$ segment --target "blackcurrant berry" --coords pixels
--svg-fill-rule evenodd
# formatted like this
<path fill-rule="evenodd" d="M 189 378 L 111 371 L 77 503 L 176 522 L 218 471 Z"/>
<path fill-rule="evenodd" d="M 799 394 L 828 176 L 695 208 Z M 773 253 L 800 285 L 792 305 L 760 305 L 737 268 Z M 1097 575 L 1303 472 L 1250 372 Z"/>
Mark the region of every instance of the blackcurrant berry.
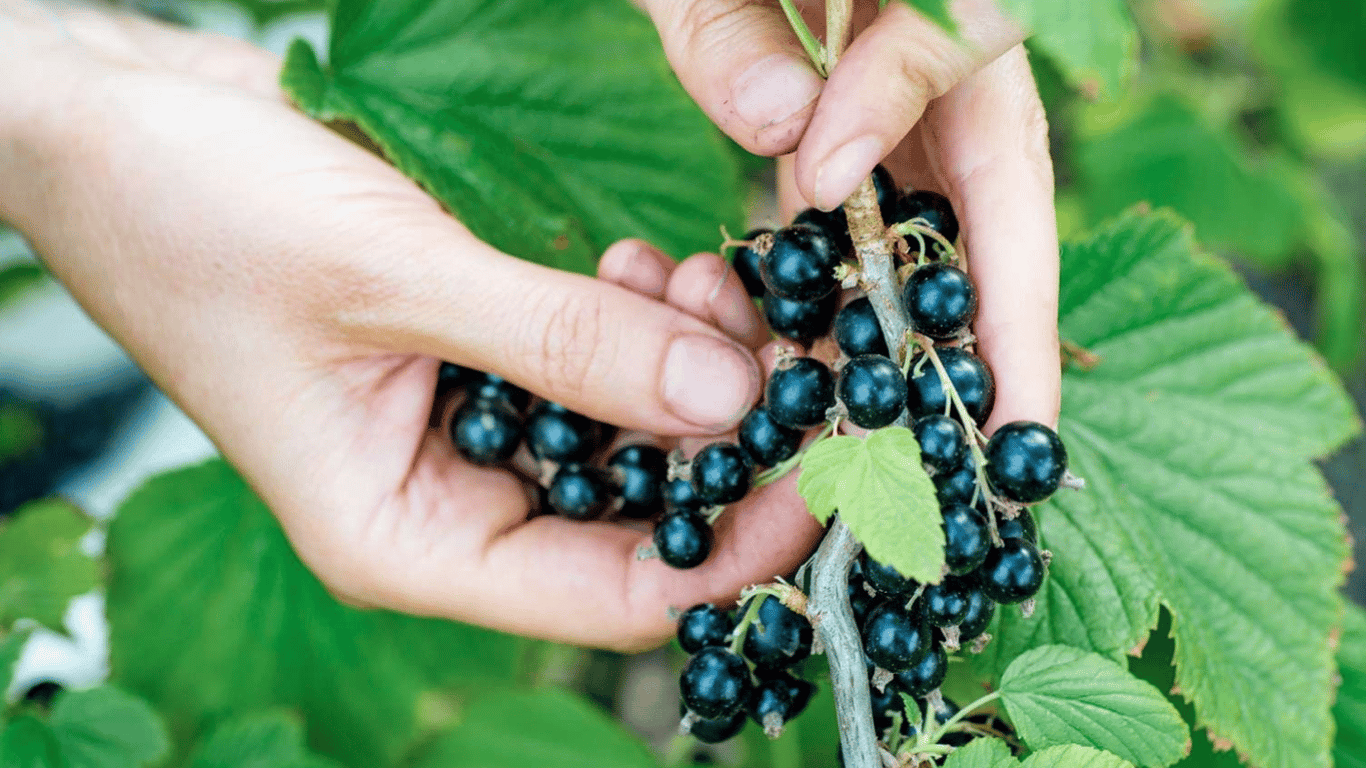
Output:
<path fill-rule="evenodd" d="M 1037 527 L 1032 515 L 1028 509 L 1020 509 L 1015 517 L 1011 519 L 1002 519 L 998 521 L 998 532 L 1001 539 L 1012 538 L 1020 538 L 1038 546 L 1038 536 Z"/>
<path fill-rule="evenodd" d="M 750 599 L 761 599 L 757 614 L 757 621 L 748 627 L 743 642 L 743 655 L 757 666 L 770 669 L 779 669 L 789 667 L 810 655 L 814 631 L 806 618 L 783 605 L 781 601 L 772 595 L 761 595 Z M 742 617 L 749 608 L 748 603 L 740 609 Z"/>
<path fill-rule="evenodd" d="M 964 617 L 968 609 L 968 594 L 970 587 L 959 578 L 948 576 L 939 584 L 928 584 L 918 600 L 922 616 L 931 626 L 946 627 L 958 625 Z"/>
<path fill-rule="evenodd" d="M 936 413 L 915 419 L 912 425 L 912 430 L 920 446 L 922 462 L 933 469 L 936 475 L 951 472 L 959 466 L 968 450 L 966 433 L 956 420 L 941 413 Z"/>
<path fill-rule="evenodd" d="M 876 665 L 893 673 L 906 670 L 919 663 L 929 651 L 933 636 L 920 618 L 904 608 L 903 602 L 895 598 L 878 606 L 871 611 L 863 627 L 864 649 L 866 656 Z"/>
<path fill-rule="evenodd" d="M 918 218 L 923 219 L 928 226 L 940 234 L 950 243 L 954 243 L 959 233 L 959 223 L 948 199 L 941 194 L 927 190 L 918 190 L 900 197 L 894 219 L 896 223 L 906 222 Z M 913 248 L 917 247 L 915 238 L 907 237 L 908 244 Z"/>
<path fill-rule="evenodd" d="M 1067 468 L 1067 456 L 1064 446 L 1055 432 L 1042 424 L 1030 421 L 1015 421 L 1002 426 L 992 435 L 985 449 L 987 478 L 993 489 L 1011 501 L 1026 504 L 1044 500 L 1056 490 Z"/>
<path fill-rule="evenodd" d="M 701 717 L 711 719 L 723 717 L 741 709 L 747 699 L 752 686 L 748 667 L 743 658 L 724 647 L 708 646 L 695 653 L 685 665 L 680 676 L 680 693 L 687 708 Z"/>
<path fill-rule="evenodd" d="M 986 630 L 995 614 L 996 604 L 982 592 L 980 586 L 970 590 L 968 596 L 969 607 L 965 616 L 959 625 L 960 642 L 965 642 L 977 638 Z"/>
<path fill-rule="evenodd" d="M 451 433 L 454 444 L 461 456 L 472 463 L 486 466 L 504 462 L 514 454 L 522 439 L 522 425 L 520 417 L 505 400 L 473 399 L 463 404 L 454 416 L 451 426 Z"/>
<path fill-rule="evenodd" d="M 680 616 L 677 637 L 680 645 L 686 653 L 694 653 L 704 647 L 728 645 L 728 634 L 734 630 L 734 620 L 729 613 L 718 608 L 712 602 L 692 606 Z"/>
<path fill-rule="evenodd" d="M 941 340 L 953 338 L 968 325 L 977 309 L 977 295 L 972 283 L 964 272 L 950 265 L 938 262 L 917 268 L 907 280 L 903 292 L 903 301 L 914 331 Z"/>
<path fill-rule="evenodd" d="M 771 417 L 780 424 L 794 429 L 809 429 L 824 423 L 827 410 L 835 404 L 835 382 L 830 370 L 820 361 L 807 357 L 794 359 L 787 368 L 780 367 L 771 374 L 765 390 L 765 404 Z"/>
<path fill-rule="evenodd" d="M 850 254 L 853 250 L 852 238 L 848 230 L 847 215 L 842 206 L 828 212 L 815 208 L 808 208 L 799 213 L 793 220 L 793 225 L 804 225 L 813 226 L 824 232 L 836 246 L 840 254 Z"/>
<path fill-rule="evenodd" d="M 848 594 L 856 625 L 861 626 L 868 613 L 875 604 L 875 599 L 870 595 L 865 587 L 866 581 L 861 574 L 851 573 L 848 585 Z"/>
<path fill-rule="evenodd" d="M 866 355 L 850 359 L 841 370 L 837 386 L 837 397 L 844 405 L 851 422 L 864 429 L 876 429 L 893 423 L 904 409 L 907 395 L 907 384 L 899 366 L 887 357 L 875 355 Z"/>
<path fill-rule="evenodd" d="M 525 428 L 528 448 L 536 458 L 560 463 L 576 463 L 586 461 L 597 447 L 596 425 L 594 421 L 553 402 L 542 402 L 528 416 Z"/>
<path fill-rule="evenodd" d="M 784 673 L 760 675 L 757 684 L 752 690 L 745 708 L 751 718 L 768 732 L 771 725 L 779 727 L 795 716 L 793 694 L 797 691 L 794 685 L 795 679 Z M 765 723 L 766 717 L 775 722 Z"/>
<path fill-rule="evenodd" d="M 726 442 L 716 442 L 708 445 L 696 454 L 691 463 L 692 484 L 699 498 L 707 505 L 722 505 L 737 502 L 747 494 L 751 483 L 752 467 L 749 454 L 738 445 Z"/>
<path fill-rule="evenodd" d="M 442 362 L 439 367 L 438 372 L 436 391 L 438 397 L 444 394 L 463 387 L 478 378 L 478 372 L 468 368 L 449 362 Z"/>
<path fill-rule="evenodd" d="M 981 590 L 986 596 L 999 603 L 1016 603 L 1032 597 L 1041 587 L 1044 577 L 1044 564 L 1039 550 L 1032 544 L 1021 538 L 1004 539 L 1001 546 L 991 549 L 977 572 Z"/>
<path fill-rule="evenodd" d="M 759 405 L 749 412 L 741 422 L 738 429 L 739 444 L 748 452 L 754 464 L 761 466 L 774 466 L 795 455 L 800 446 L 803 434 L 801 430 L 793 429 L 782 425 L 773 420 L 765 406 Z"/>
<path fill-rule="evenodd" d="M 845 355 L 851 357 L 867 354 L 889 356 L 889 351 L 873 306 L 867 297 L 860 297 L 852 301 L 839 311 L 834 320 L 834 335 L 838 346 Z"/>
<path fill-rule="evenodd" d="M 733 252 L 732 265 L 750 297 L 762 297 L 765 293 L 765 288 L 759 270 L 760 255 L 749 246 L 738 246 Z M 743 239 L 751 242 L 763 235 L 773 233 L 770 229 L 762 228 L 749 231 Z"/>
<path fill-rule="evenodd" d="M 979 566 L 985 558 L 990 546 L 990 539 L 987 518 L 979 511 L 960 502 L 942 506 L 943 527 L 945 534 L 945 562 L 951 574 L 962 575 L 969 573 Z"/>
<path fill-rule="evenodd" d="M 661 487 L 666 511 L 683 511 L 700 512 L 706 505 L 697 495 L 690 480 L 683 478 L 665 481 Z"/>
<path fill-rule="evenodd" d="M 937 347 L 936 352 L 950 380 L 971 416 L 979 426 L 985 423 L 994 405 L 994 379 L 983 361 L 975 355 L 956 347 Z M 948 400 L 937 371 L 931 361 L 919 361 L 912 367 L 909 379 L 908 407 L 915 418 L 945 412 Z"/>
<path fill-rule="evenodd" d="M 834 273 L 841 260 L 841 253 L 836 242 L 823 230 L 810 225 L 795 225 L 775 231 L 772 248 L 760 259 L 760 271 L 768 294 L 796 301 L 814 301 L 831 293 L 839 283 Z"/>
<path fill-rule="evenodd" d="M 878 164 L 873 170 L 872 175 L 877 201 L 882 219 L 884 224 L 889 226 L 894 223 L 899 197 L 899 193 L 892 175 L 882 164 Z"/>
<path fill-rule="evenodd" d="M 661 560 L 671 567 L 679 569 L 690 569 L 703 563 L 710 553 L 713 543 L 713 531 L 706 519 L 695 512 L 683 510 L 673 510 L 666 513 L 656 524 L 653 535 L 653 542 Z"/>
<path fill-rule="evenodd" d="M 871 674 L 876 667 L 869 661 L 870 682 L 869 686 L 870 702 L 876 732 L 881 736 L 892 724 L 894 715 L 900 714 L 905 720 L 905 711 L 904 700 L 900 697 L 901 688 L 893 681 L 884 685 L 883 689 L 879 691 L 875 684 L 871 683 Z"/>
<path fill-rule="evenodd" d="M 552 508 L 560 515 L 575 520 L 587 520 L 596 518 L 609 509 L 614 499 L 613 486 L 606 472 L 598 468 L 579 464 L 564 464 L 556 472 L 549 487 L 548 500 Z"/>
<path fill-rule="evenodd" d="M 932 648 L 919 663 L 904 671 L 896 674 L 895 679 L 896 685 L 905 693 L 914 697 L 922 697 L 940 686 L 946 677 L 948 661 L 947 653 L 941 644 L 935 643 Z"/>
<path fill-rule="evenodd" d="M 880 563 L 872 558 L 866 550 L 860 554 L 858 564 L 862 571 L 863 577 L 880 595 L 895 596 L 909 594 L 918 585 L 915 581 L 903 575 L 892 566 Z"/>
<path fill-rule="evenodd" d="M 728 740 L 738 734 L 743 728 L 747 720 L 746 711 L 742 708 L 730 714 L 719 718 L 711 719 L 700 719 L 693 722 L 689 729 L 689 733 L 702 743 L 715 744 Z"/>
<path fill-rule="evenodd" d="M 624 503 L 619 513 L 624 517 L 636 519 L 649 519 L 664 507 L 663 488 L 667 475 L 667 454 L 657 447 L 645 445 L 632 445 L 619 448 L 607 461 L 608 469 L 613 475 Z"/>
<path fill-rule="evenodd" d="M 781 337 L 795 341 L 804 346 L 810 346 L 811 342 L 827 334 L 835 315 L 839 297 L 837 293 L 833 293 L 813 301 L 793 301 L 770 294 L 764 298 L 763 309 L 767 323 L 772 331 Z"/>
<path fill-rule="evenodd" d="M 468 387 L 471 399 L 494 400 L 501 400 L 506 402 L 519 413 L 525 411 L 530 402 L 531 396 L 527 391 L 513 384 L 502 377 L 494 374 L 481 372 L 469 382 Z"/>
<path fill-rule="evenodd" d="M 936 496 L 942 507 L 951 504 L 971 504 L 977 489 L 976 461 L 969 450 L 959 465 L 950 472 L 934 475 L 932 479 L 936 488 Z"/>

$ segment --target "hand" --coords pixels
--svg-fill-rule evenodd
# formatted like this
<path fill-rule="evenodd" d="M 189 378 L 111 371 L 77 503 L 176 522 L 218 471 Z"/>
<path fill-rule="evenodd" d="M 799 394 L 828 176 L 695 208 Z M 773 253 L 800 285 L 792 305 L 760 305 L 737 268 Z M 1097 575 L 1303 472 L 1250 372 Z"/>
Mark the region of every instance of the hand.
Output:
<path fill-rule="evenodd" d="M 811 203 L 827 210 L 838 206 L 883 158 L 898 182 L 941 191 L 951 198 L 962 224 L 962 239 L 981 304 L 974 330 L 998 384 L 996 405 L 986 431 L 1018 418 L 1056 424 L 1060 394 L 1060 365 L 1057 335 L 1058 251 L 1046 120 L 1021 43 L 1026 33 L 990 0 L 958 0 L 950 4 L 957 24 L 956 38 L 897 0 L 878 13 L 872 0 L 855 0 L 855 35 L 826 83 L 815 72 L 777 4 L 721 0 L 639 0 L 657 24 L 667 54 L 686 89 L 721 128 L 748 150 L 765 155 L 787 154 L 780 177 L 785 219 Z"/>
<path fill-rule="evenodd" d="M 576 523 L 549 515 L 529 519 L 528 493 L 513 475 L 460 462 L 443 431 L 427 428 L 440 359 L 494 372 L 594 418 L 656 434 L 701 438 L 730 429 L 758 397 L 762 375 L 752 350 L 767 338 L 760 320 L 733 273 L 714 255 L 677 265 L 640 241 L 620 242 L 603 255 L 600 281 L 546 269 L 495 251 L 442 212 L 431 198 L 387 164 L 289 107 L 277 87 L 278 59 L 242 43 L 83 10 L 52 15 L 27 2 L 0 2 L 0 218 L 16 226 L 95 320 L 119 339 L 159 385 L 200 424 L 278 516 L 301 557 L 334 592 L 355 603 L 458 619 L 549 639 L 622 648 L 655 645 L 674 631 L 665 609 L 730 597 L 743 585 L 792 571 L 806 556 L 821 531 L 796 499 L 791 478 L 756 493 L 721 517 L 711 560 L 689 572 L 634 558 L 649 534 L 608 523 Z"/>

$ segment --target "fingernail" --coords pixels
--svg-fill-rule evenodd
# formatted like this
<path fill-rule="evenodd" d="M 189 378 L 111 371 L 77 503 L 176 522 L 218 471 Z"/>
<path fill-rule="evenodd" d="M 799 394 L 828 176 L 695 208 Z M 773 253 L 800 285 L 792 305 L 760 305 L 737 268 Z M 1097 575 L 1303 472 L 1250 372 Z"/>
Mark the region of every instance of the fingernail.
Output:
<path fill-rule="evenodd" d="M 662 394 L 665 405 L 677 416 L 691 423 L 704 427 L 725 428 L 741 418 L 754 400 L 758 384 L 757 367 L 751 356 L 732 345 L 706 336 L 691 334 L 678 337 L 671 345 L 665 357 Z"/>
<path fill-rule="evenodd" d="M 881 140 L 874 136 L 864 136 L 847 143 L 830 154 L 818 169 L 814 186 L 814 202 L 817 207 L 826 211 L 832 210 L 842 204 L 883 157 L 884 152 Z"/>
<path fill-rule="evenodd" d="M 737 78 L 732 87 L 732 99 L 737 115 L 748 124 L 757 129 L 782 122 L 803 109 L 818 97 L 824 82 L 807 62 L 786 54 L 773 54 L 753 64 Z"/>

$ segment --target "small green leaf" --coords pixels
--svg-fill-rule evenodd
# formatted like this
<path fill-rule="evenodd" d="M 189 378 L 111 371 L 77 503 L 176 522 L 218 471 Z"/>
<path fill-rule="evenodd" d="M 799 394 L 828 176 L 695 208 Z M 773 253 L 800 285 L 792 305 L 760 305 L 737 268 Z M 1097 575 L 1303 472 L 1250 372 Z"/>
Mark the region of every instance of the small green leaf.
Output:
<path fill-rule="evenodd" d="M 1334 762 L 1337 768 L 1366 768 L 1366 611 L 1354 604 L 1348 604 L 1337 656 L 1341 681 L 1333 711 L 1337 727 L 1333 750 Z"/>
<path fill-rule="evenodd" d="M 1062 745 L 1048 748 L 1030 755 L 1024 762 L 1022 768 L 1133 768 L 1133 764 L 1113 754 L 1088 747 L 1073 745 Z"/>
<path fill-rule="evenodd" d="M 296 715 L 280 710 L 272 710 L 240 716 L 221 724 L 194 750 L 188 768 L 296 768 L 306 765 L 321 768 L 336 764 L 312 754 L 306 749 L 304 729 Z"/>
<path fill-rule="evenodd" d="M 1002 739 L 988 738 L 978 738 L 953 751 L 944 762 L 943 768 L 1018 768 L 1019 764 L 1012 756 L 1009 746 Z"/>
<path fill-rule="evenodd" d="M 1074 744 L 1104 749 L 1145 767 L 1171 765 L 1183 757 L 1190 748 L 1189 730 L 1177 711 L 1155 687 L 1131 675 L 1126 669 L 1096 654 L 1061 645 L 1042 646 L 1018 657 L 1003 673 L 999 689 L 1002 702 L 1020 737 L 1034 750 L 1056 745 Z"/>
<path fill-rule="evenodd" d="M 156 712 L 143 700 L 110 686 L 103 686 L 83 691 L 67 691 L 57 698 L 51 713 L 49 725 L 61 752 L 64 764 L 70 768 L 128 768 L 156 764 L 169 753 L 169 740 L 165 727 Z"/>
<path fill-rule="evenodd" d="M 1032 32 L 1032 48 L 1043 51 L 1058 65 L 1071 85 L 1089 97 L 1115 98 L 1124 93 L 1137 68 L 1139 35 L 1126 3 L 1121 0 L 1003 0 L 1004 7 Z"/>
<path fill-rule="evenodd" d="M 0 692 L 7 691 L 12 682 L 13 670 L 31 633 L 26 629 L 15 631 L 0 637 Z"/>
<path fill-rule="evenodd" d="M 494 2 L 487 0 L 400 0 L 383 3 L 340 0 L 334 10 L 328 61 L 323 65 L 305 44 L 296 43 L 286 61 L 281 83 L 301 107 L 319 119 L 353 121 L 399 169 L 422 184 L 480 238 L 508 253 L 554 267 L 591 274 L 599 254 L 617 239 L 640 236 L 677 257 L 717 247 L 721 224 L 740 232 L 742 189 L 738 166 L 721 135 L 679 85 L 664 58 L 654 26 L 625 0 L 588 3 Z"/>
<path fill-rule="evenodd" d="M 653 768 L 658 765 L 646 746 L 607 715 L 572 693 L 555 688 L 535 691 L 509 691 L 492 694 L 471 704 L 460 725 L 437 739 L 423 757 L 415 762 L 414 768 L 526 768 L 530 766 L 554 766 L 558 768 Z"/>
<path fill-rule="evenodd" d="M 71 598 L 95 588 L 99 584 L 98 563 L 80 551 L 79 542 L 92 527 L 92 521 L 66 501 L 44 500 L 25 505 L 0 524 L 0 626 L 5 626 L 20 618 L 30 618 L 55 631 L 63 631 L 62 617 Z"/>
<path fill-rule="evenodd" d="M 863 439 L 850 436 L 828 437 L 810 448 L 802 461 L 797 487 L 813 515 L 825 523 L 836 510 L 873 559 L 893 566 L 904 575 L 925 583 L 938 583 L 942 577 L 944 537 L 934 486 L 921 465 L 919 446 L 910 430 L 900 426 L 876 430 Z"/>

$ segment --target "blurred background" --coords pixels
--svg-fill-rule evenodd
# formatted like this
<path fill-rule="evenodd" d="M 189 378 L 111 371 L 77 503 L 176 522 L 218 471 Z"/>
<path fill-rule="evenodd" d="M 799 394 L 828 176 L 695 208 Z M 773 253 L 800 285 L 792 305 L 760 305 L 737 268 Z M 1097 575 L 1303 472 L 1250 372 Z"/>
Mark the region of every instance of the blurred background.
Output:
<path fill-rule="evenodd" d="M 1366 214 L 1366 0 L 1157 0 L 1130 3 L 1141 32 L 1140 65 L 1132 85 L 1116 98 L 1101 102 L 1064 83 L 1046 58 L 1034 56 L 1035 71 L 1050 119 L 1058 185 L 1059 224 L 1064 238 L 1137 202 L 1171 207 L 1193 222 L 1204 246 L 1227 259 L 1342 376 L 1361 410 L 1366 404 L 1366 367 L 1362 365 Z M 0 229 L 0 517 L 29 500 L 55 495 L 67 498 L 96 518 L 108 519 L 124 496 L 152 474 L 213 456 L 214 447 L 42 271 L 19 236 Z M 326 22 L 320 0 L 175 1 L 122 4 L 168 21 L 246 39 L 278 52 L 299 35 L 325 50 Z M 71 638 L 42 632 L 26 649 L 15 679 L 16 692 L 48 679 L 81 686 L 104 679 L 106 653 L 100 597 L 92 594 L 75 601 L 67 616 Z M 662 695 L 665 713 L 673 705 L 657 678 L 669 668 L 658 654 L 627 665 L 610 653 L 587 653 L 566 661 L 564 669 L 603 702 Z M 1366 552 L 1366 444 L 1359 440 L 1321 464 L 1348 516 L 1359 563 Z M 771 210 L 762 191 L 771 173 L 768 162 L 752 158 L 757 220 Z M 1348 575 L 1346 594 L 1366 605 L 1366 569 Z M 97 537 L 86 542 L 93 553 L 102 546 Z M 667 713 L 664 736 L 677 718 Z M 647 732 L 658 726 L 636 721 Z"/>

